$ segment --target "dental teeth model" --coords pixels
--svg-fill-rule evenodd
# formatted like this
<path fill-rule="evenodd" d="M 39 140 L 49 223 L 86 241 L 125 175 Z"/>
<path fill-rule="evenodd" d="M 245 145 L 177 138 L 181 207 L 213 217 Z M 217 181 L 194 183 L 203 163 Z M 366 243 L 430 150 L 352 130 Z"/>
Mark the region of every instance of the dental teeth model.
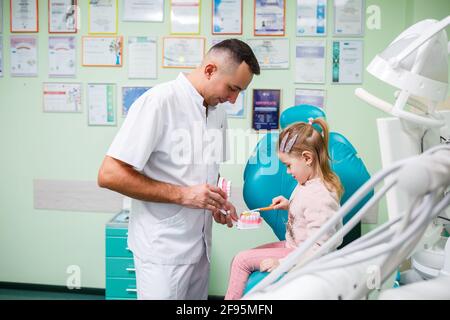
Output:
<path fill-rule="evenodd" d="M 248 212 L 250 211 L 246 211 L 242 212 L 237 223 L 237 228 L 240 229 L 255 229 L 260 227 L 262 223 L 262 219 L 260 216 L 260 212 L 258 211 Z"/>

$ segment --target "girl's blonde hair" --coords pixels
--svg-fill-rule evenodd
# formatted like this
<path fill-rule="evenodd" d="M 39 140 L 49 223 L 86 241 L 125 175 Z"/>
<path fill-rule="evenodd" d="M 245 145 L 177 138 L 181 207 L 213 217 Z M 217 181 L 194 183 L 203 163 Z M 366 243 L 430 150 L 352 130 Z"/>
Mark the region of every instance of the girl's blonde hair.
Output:
<path fill-rule="evenodd" d="M 343 196 L 344 190 L 339 178 L 331 169 L 329 161 L 330 159 L 328 148 L 329 130 L 328 126 L 325 120 L 321 118 L 310 119 L 308 123 L 301 122 L 295 123 L 287 127 L 280 133 L 279 140 L 280 151 L 293 155 L 302 156 L 303 151 L 310 151 L 313 155 L 313 166 L 315 166 L 317 172 L 327 187 L 336 193 L 339 199 Z M 322 130 L 322 135 L 318 130 L 314 129 L 313 124 L 316 124 L 320 126 Z"/>

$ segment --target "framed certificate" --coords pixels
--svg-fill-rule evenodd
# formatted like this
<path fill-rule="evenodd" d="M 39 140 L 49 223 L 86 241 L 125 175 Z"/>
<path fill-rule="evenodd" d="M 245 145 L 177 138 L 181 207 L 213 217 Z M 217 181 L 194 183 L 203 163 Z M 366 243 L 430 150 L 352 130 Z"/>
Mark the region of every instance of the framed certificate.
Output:
<path fill-rule="evenodd" d="M 245 118 L 246 114 L 245 109 L 245 99 L 246 93 L 245 91 L 241 91 L 238 96 L 234 104 L 227 102 L 220 104 L 221 108 L 225 108 L 228 117 L 233 118 Z"/>
<path fill-rule="evenodd" d="M 10 60 L 11 76 L 32 77 L 36 77 L 38 74 L 38 64 L 37 45 L 38 41 L 36 36 L 28 36 L 10 36 Z"/>
<path fill-rule="evenodd" d="M 253 89 L 253 107 L 252 128 L 255 130 L 271 130 L 279 128 L 279 119 L 281 100 L 281 89 Z"/>
<path fill-rule="evenodd" d="M 122 20 L 125 21 L 155 22 L 163 22 L 164 16 L 164 0 L 123 0 L 123 11 Z"/>
<path fill-rule="evenodd" d="M 122 87 L 122 116 L 126 116 L 130 107 L 140 96 L 151 88 L 152 87 L 138 86 L 125 86 L 127 87 Z"/>
<path fill-rule="evenodd" d="M 205 39 L 198 37 L 163 37 L 163 68 L 195 68 L 200 65 L 204 57 Z"/>
<path fill-rule="evenodd" d="M 88 34 L 116 34 L 118 27 L 118 5 L 117 0 L 89 0 L 88 23 Z"/>
<path fill-rule="evenodd" d="M 82 87 L 81 83 L 43 83 L 43 112 L 81 112 L 81 93 Z"/>
<path fill-rule="evenodd" d="M 363 40 L 350 40 L 344 41 L 333 41 L 332 66 L 332 83 L 337 84 L 358 84 L 362 83 L 363 67 Z"/>
<path fill-rule="evenodd" d="M 242 34 L 242 25 L 243 9 L 242 0 L 212 0 L 212 35 L 231 35 L 235 34 L 240 35 Z"/>
<path fill-rule="evenodd" d="M 296 36 L 322 36 L 326 35 L 326 24 L 327 4 L 327 0 L 297 0 L 297 15 Z"/>
<path fill-rule="evenodd" d="M 49 0 L 48 5 L 48 25 L 49 33 L 77 33 L 77 19 L 78 11 L 77 0 Z"/>
<path fill-rule="evenodd" d="M 98 66 L 121 67 L 122 65 L 123 37 L 119 36 L 82 36 L 82 66 Z"/>
<path fill-rule="evenodd" d="M 364 0 L 334 0 L 334 36 L 364 36 L 364 19 L 365 5 Z"/>
<path fill-rule="evenodd" d="M 39 30 L 38 24 L 39 24 L 38 4 L 38 0 L 10 0 L 10 30 L 12 33 L 17 32 L 27 33 L 38 32 Z"/>
<path fill-rule="evenodd" d="M 325 109 L 325 90 L 317 89 L 295 89 L 295 104 L 296 106 L 301 105 L 310 105 Z"/>
<path fill-rule="evenodd" d="M 285 36 L 285 0 L 273 0 L 269 1 L 265 0 L 254 0 L 254 36 Z"/>
<path fill-rule="evenodd" d="M 112 126 L 116 125 L 116 108 L 115 104 L 116 98 L 116 85 L 109 83 L 110 84 L 89 83 L 87 86 L 88 124 L 89 125 L 108 126 Z"/>
<path fill-rule="evenodd" d="M 157 39 L 153 37 L 128 37 L 128 78 L 149 79 L 153 79 L 157 78 Z"/>
<path fill-rule="evenodd" d="M 276 39 L 249 39 L 248 42 L 258 60 L 261 69 L 289 69 L 289 39 L 282 39 L 278 38 Z"/>
<path fill-rule="evenodd" d="M 170 18 L 171 34 L 200 34 L 200 0 L 170 0 L 170 11 L 171 13 Z"/>
<path fill-rule="evenodd" d="M 66 36 L 68 37 L 49 37 L 48 41 L 49 51 L 49 77 L 75 77 L 76 71 L 76 37 Z"/>
<path fill-rule="evenodd" d="M 296 47 L 296 57 L 295 80 L 296 83 L 325 83 L 325 70 L 326 62 L 325 58 L 326 50 L 326 44 L 325 40 L 297 40 Z"/>

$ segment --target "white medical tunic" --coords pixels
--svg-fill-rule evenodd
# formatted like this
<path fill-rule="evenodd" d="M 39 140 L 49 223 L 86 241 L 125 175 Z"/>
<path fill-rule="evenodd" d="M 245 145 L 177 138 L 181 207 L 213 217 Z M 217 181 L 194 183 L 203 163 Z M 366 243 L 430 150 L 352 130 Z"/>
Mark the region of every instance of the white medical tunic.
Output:
<path fill-rule="evenodd" d="M 208 115 L 203 104 L 204 99 L 181 72 L 176 80 L 157 85 L 146 92 L 131 106 L 124 122 L 108 151 L 107 155 L 131 165 L 144 175 L 156 180 L 182 186 L 191 186 L 206 183 L 217 186 L 220 162 L 226 161 L 226 134 L 227 124 L 226 111 L 219 107 L 208 107 Z M 205 252 L 210 261 L 212 218 L 210 210 L 188 208 L 176 204 L 141 201 L 133 199 L 129 223 L 128 244 L 134 255 L 145 261 L 158 264 L 190 264 L 197 263 Z"/>

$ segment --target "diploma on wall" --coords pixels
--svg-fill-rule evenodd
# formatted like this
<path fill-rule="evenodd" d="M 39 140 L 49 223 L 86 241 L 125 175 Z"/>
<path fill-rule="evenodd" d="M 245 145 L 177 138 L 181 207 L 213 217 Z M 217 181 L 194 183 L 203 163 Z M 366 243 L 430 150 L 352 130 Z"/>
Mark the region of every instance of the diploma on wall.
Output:
<path fill-rule="evenodd" d="M 194 68 L 200 65 L 204 56 L 204 50 L 205 40 L 204 38 L 178 37 L 165 37 L 163 40 L 163 68 Z"/>
<path fill-rule="evenodd" d="M 327 0 L 297 0 L 297 29 L 296 36 L 324 36 L 326 33 L 326 22 L 327 4 Z"/>
<path fill-rule="evenodd" d="M 10 0 L 10 28 L 11 32 L 38 32 L 38 0 Z"/>
<path fill-rule="evenodd" d="M 49 0 L 48 7 L 49 5 L 48 21 L 49 29 L 49 33 L 77 33 L 77 18 L 78 13 L 77 6 L 77 0 Z"/>
<path fill-rule="evenodd" d="M 48 41 L 49 51 L 49 77 L 74 77 L 76 73 L 76 37 L 49 37 Z"/>
<path fill-rule="evenodd" d="M 261 69 L 289 69 L 289 39 L 249 39 L 248 42 L 258 60 Z"/>
<path fill-rule="evenodd" d="M 326 62 L 325 57 L 325 40 L 298 40 L 296 44 L 296 60 L 295 83 L 325 83 L 325 66 Z"/>
<path fill-rule="evenodd" d="M 163 22 L 164 14 L 164 0 L 123 0 L 123 10 L 122 21 L 131 21 L 154 22 Z"/>
<path fill-rule="evenodd" d="M 200 0 L 171 0 L 171 13 L 170 17 L 171 33 L 174 34 L 200 34 Z"/>
<path fill-rule="evenodd" d="M 157 50 L 157 39 L 153 37 L 129 37 L 128 42 L 128 58 L 129 62 L 128 67 L 128 78 L 153 79 L 157 78 L 157 64 L 156 60 Z"/>
<path fill-rule="evenodd" d="M 285 36 L 285 0 L 254 0 L 254 36 Z"/>
<path fill-rule="evenodd" d="M 116 125 L 116 112 L 115 108 L 116 92 L 115 94 L 116 88 L 115 84 L 94 84 L 90 83 L 92 84 L 88 84 L 87 96 L 88 106 L 88 125 L 96 125 L 107 126 Z"/>
<path fill-rule="evenodd" d="M 324 109 L 325 107 L 325 91 L 320 89 L 296 89 L 295 92 L 295 104 L 296 106 L 301 105 L 310 105 L 318 107 Z"/>
<path fill-rule="evenodd" d="M 89 0 L 89 6 L 88 33 L 93 34 L 117 34 L 118 14 L 118 5 L 117 0 Z"/>
<path fill-rule="evenodd" d="M 17 76 L 34 77 L 38 75 L 37 36 L 11 36 L 10 41 L 10 60 L 11 76 Z"/>
<path fill-rule="evenodd" d="M 212 28 L 212 34 L 218 35 L 223 34 L 242 34 L 242 0 L 213 0 L 212 3 L 213 7 Z"/>
<path fill-rule="evenodd" d="M 334 35 L 339 36 L 363 36 L 364 30 L 364 0 L 334 0 Z"/>
<path fill-rule="evenodd" d="M 43 112 L 81 112 L 81 89 L 82 87 L 80 83 L 43 83 Z"/>
<path fill-rule="evenodd" d="M 333 41 L 332 71 L 332 82 L 338 84 L 358 84 L 362 83 L 363 65 L 363 40 L 352 40 L 350 41 Z"/>
<path fill-rule="evenodd" d="M 83 50 L 82 51 L 82 66 L 101 66 L 122 67 L 122 61 L 123 38 L 120 36 L 84 36 L 82 39 Z"/>

